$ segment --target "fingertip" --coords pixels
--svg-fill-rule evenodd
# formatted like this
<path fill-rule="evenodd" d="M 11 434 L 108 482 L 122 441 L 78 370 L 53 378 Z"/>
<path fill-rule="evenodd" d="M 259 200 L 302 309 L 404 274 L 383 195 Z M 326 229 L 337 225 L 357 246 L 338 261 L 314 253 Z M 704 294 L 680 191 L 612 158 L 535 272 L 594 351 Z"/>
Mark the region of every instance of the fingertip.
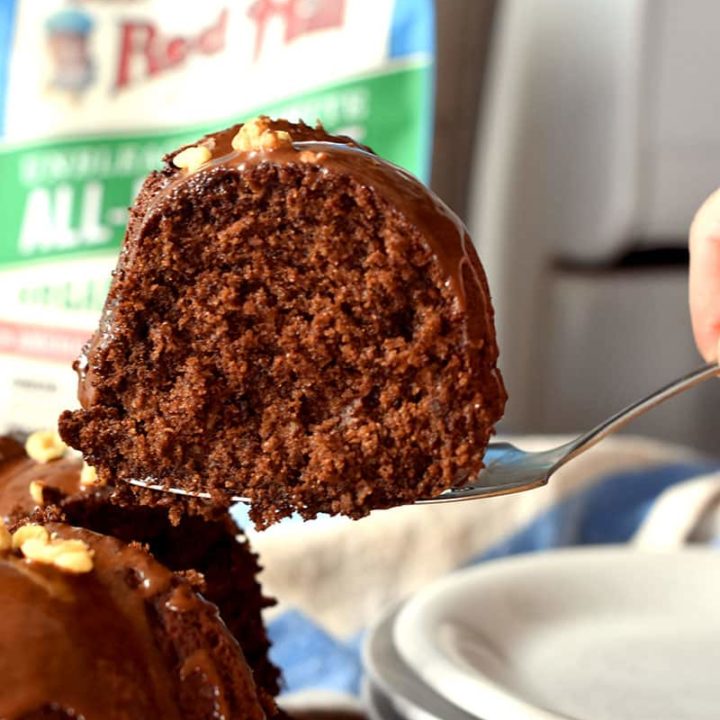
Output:
<path fill-rule="evenodd" d="M 697 347 L 701 355 L 706 362 L 717 362 L 720 358 L 720 324 L 700 327 L 693 322 L 693 328 Z"/>
<path fill-rule="evenodd" d="M 697 213 L 690 228 L 689 304 L 693 331 L 697 346 L 704 359 L 709 362 L 718 360 L 720 337 L 720 189 L 709 197 Z"/>
<path fill-rule="evenodd" d="M 713 235 L 720 234 L 720 188 L 707 198 L 696 213 L 691 223 L 689 235 L 691 253 L 698 242 L 703 241 Z"/>

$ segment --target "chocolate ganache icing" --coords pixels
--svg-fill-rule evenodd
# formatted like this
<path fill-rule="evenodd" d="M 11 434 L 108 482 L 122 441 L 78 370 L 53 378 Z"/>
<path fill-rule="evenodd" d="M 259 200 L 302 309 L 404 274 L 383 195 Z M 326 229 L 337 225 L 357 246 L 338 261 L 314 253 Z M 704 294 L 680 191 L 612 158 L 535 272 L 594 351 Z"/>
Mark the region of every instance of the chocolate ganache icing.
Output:
<path fill-rule="evenodd" d="M 200 673 L 214 690 L 213 711 L 206 717 L 219 719 L 231 717 L 221 672 L 208 648 L 197 647 L 183 659 L 179 674 L 171 661 L 164 635 L 169 632 L 173 614 L 216 618 L 216 610 L 139 547 L 126 545 L 114 539 L 61 524 L 48 523 L 44 528 L 61 540 L 83 541 L 93 555 L 93 570 L 79 575 L 46 564 L 29 562 L 13 549 L 0 550 L 0 673 L 3 679 L 0 695 L 0 716 L 5 720 L 20 720 L 30 717 L 62 717 L 92 720 L 127 720 L 134 718 L 186 719 L 189 715 L 180 698 L 179 685 L 193 673 Z M 254 697 L 254 685 L 246 666 L 241 681 L 248 698 Z M 249 702 L 245 712 L 251 720 L 263 720 L 261 708 Z"/>

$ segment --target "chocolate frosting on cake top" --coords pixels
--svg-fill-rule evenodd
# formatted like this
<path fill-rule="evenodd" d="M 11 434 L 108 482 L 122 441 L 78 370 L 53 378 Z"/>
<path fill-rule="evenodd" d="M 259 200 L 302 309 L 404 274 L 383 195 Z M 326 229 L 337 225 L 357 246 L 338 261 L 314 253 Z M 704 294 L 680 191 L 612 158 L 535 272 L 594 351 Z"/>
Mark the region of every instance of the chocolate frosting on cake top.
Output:
<path fill-rule="evenodd" d="M 185 516 L 177 527 L 172 525 L 164 508 L 127 506 L 114 496 L 114 488 L 100 485 L 84 485 L 81 480 L 82 462 L 80 458 L 66 455 L 43 464 L 28 456 L 23 445 L 10 436 L 0 436 L 0 522 L 14 523 L 35 515 L 46 505 L 52 505 L 54 513 L 66 522 L 127 542 L 137 542 L 148 548 L 163 565 L 176 572 L 192 573 L 195 581 L 200 582 L 202 595 L 220 608 L 223 620 L 242 647 L 259 687 L 269 695 L 277 695 L 279 673 L 267 656 L 268 643 L 260 613 L 271 601 L 263 596 L 256 579 L 260 567 L 241 531 L 225 513 L 212 520 Z M 39 503 L 30 491 L 33 483 L 41 483 L 43 503 Z M 134 556 L 147 565 L 144 553 L 128 553 L 123 558 L 129 565 Z M 268 715 L 274 715 L 271 701 L 264 704 L 270 708 Z M 173 602 L 176 606 L 182 598 L 176 593 Z"/>
<path fill-rule="evenodd" d="M 181 700 L 180 684 L 191 678 L 203 678 L 199 686 L 211 687 L 212 711 L 201 717 L 232 718 L 228 689 L 220 680 L 222 675 L 210 641 L 196 642 L 193 648 L 176 646 L 181 667 L 173 667 L 171 646 L 175 643 L 172 615 L 184 616 L 182 622 L 222 635 L 223 629 L 214 609 L 142 549 L 84 530 L 51 523 L 44 526 L 54 537 L 84 542 L 93 554 L 93 570 L 78 575 L 47 564 L 26 561 L 16 550 L 0 550 L 0 674 L 4 690 L 0 690 L 0 716 L 5 720 L 44 717 L 96 720 L 127 720 L 131 718 L 161 718 L 171 720 L 198 716 Z M 239 650 L 232 691 L 236 705 L 239 692 L 247 699 L 243 711 L 248 720 L 261 720 L 264 716 L 256 700 L 253 680 Z M 207 704 L 207 697 L 197 705 Z"/>

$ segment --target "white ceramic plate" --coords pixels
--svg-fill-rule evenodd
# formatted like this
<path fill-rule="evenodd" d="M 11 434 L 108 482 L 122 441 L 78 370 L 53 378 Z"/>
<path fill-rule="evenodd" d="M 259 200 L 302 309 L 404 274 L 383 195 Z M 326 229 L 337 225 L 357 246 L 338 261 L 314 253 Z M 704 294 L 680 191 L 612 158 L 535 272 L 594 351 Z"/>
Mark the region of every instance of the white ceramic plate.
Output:
<path fill-rule="evenodd" d="M 558 551 L 506 559 L 475 567 L 444 578 L 410 600 L 401 610 L 394 625 L 395 644 L 403 660 L 436 692 L 474 716 L 491 720 L 518 718 L 525 720 L 714 720 L 720 717 L 720 551 L 704 548 L 652 553 L 623 548 L 589 548 Z"/>
<path fill-rule="evenodd" d="M 377 708 L 378 704 L 377 696 L 381 695 L 386 707 L 389 702 L 395 712 L 407 720 L 476 720 L 472 716 L 450 703 L 427 686 L 419 676 L 407 666 L 398 653 L 393 643 L 393 627 L 399 611 L 395 609 L 387 614 L 369 630 L 363 649 L 363 664 L 373 692 L 369 690 L 367 696 Z"/>

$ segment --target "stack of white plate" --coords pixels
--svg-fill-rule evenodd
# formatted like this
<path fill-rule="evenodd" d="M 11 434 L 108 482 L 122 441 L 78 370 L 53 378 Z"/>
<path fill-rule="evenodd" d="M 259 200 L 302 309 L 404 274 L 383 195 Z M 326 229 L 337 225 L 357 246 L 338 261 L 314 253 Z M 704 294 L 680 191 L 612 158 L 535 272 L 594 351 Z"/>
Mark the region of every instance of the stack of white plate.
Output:
<path fill-rule="evenodd" d="M 373 720 L 716 720 L 720 717 L 720 549 L 705 548 L 652 552 L 609 547 L 565 550 L 516 557 L 480 565 L 443 578 L 386 615 L 370 632 L 363 653 L 367 672 L 364 693 L 367 710 Z"/>

